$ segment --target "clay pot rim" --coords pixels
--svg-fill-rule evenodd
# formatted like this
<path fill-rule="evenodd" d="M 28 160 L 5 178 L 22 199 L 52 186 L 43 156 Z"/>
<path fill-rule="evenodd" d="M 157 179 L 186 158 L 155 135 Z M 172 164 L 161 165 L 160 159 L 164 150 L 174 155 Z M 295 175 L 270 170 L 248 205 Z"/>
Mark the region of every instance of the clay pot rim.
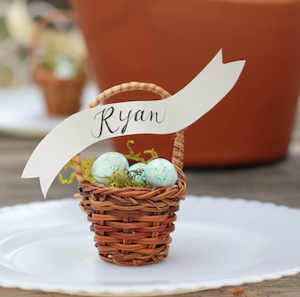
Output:
<path fill-rule="evenodd" d="M 251 4 L 262 5 L 286 5 L 300 3 L 300 1 L 298 0 L 214 0 L 212 1 L 218 2 L 222 2 L 235 3 L 241 5 Z"/>

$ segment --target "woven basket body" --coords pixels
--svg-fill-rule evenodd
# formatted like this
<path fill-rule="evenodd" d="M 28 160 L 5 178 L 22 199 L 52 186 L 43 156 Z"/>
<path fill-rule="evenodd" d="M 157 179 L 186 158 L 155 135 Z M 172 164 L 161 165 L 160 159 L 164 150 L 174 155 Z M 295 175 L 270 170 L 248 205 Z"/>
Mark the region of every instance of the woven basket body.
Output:
<path fill-rule="evenodd" d="M 50 115 L 70 115 L 74 113 L 78 112 L 81 102 L 82 91 L 85 84 L 86 78 L 85 74 L 81 73 L 70 79 L 58 79 L 52 71 L 38 67 L 34 71 L 34 81 L 41 87 L 45 100 L 47 113 Z"/>
<path fill-rule="evenodd" d="M 75 169 L 77 179 L 79 183 L 79 189 L 80 195 L 74 195 L 81 198 L 80 207 L 88 216 L 88 221 L 92 222 L 91 231 L 95 232 L 95 238 L 96 246 L 99 252 L 100 258 L 107 262 L 125 266 L 138 266 L 160 262 L 168 255 L 169 247 L 171 240 L 170 234 L 174 229 L 174 223 L 176 219 L 175 212 L 179 210 L 179 204 L 181 200 L 185 199 L 186 191 L 186 180 L 184 174 L 181 169 L 183 164 L 183 146 L 184 140 L 183 131 L 179 131 L 176 135 L 174 143 L 172 162 L 178 173 L 178 179 L 176 184 L 170 187 L 138 188 L 110 188 L 91 183 L 85 180 L 82 175 L 81 160 L 80 154 L 73 158 Z M 171 96 L 166 91 L 152 84 L 132 82 L 131 83 L 119 85 L 103 92 L 90 104 L 88 108 L 94 107 L 112 95 L 122 92 L 137 90 L 137 89 L 151 91 L 160 95 L 164 98 Z"/>

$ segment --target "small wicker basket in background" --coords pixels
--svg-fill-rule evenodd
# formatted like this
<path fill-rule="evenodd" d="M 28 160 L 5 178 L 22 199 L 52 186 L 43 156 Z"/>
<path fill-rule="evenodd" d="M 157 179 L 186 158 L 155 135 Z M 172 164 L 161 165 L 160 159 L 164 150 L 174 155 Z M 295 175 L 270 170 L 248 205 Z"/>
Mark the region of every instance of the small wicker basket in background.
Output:
<path fill-rule="evenodd" d="M 83 70 L 72 77 L 66 79 L 58 78 L 51 69 L 47 69 L 41 66 L 37 53 L 39 42 L 43 31 L 47 25 L 60 21 L 72 23 L 72 20 L 66 15 L 60 12 L 55 11 L 50 14 L 49 15 L 38 20 L 36 29 L 33 35 L 29 51 L 30 61 L 33 72 L 33 78 L 36 84 L 38 84 L 41 88 L 45 99 L 47 114 L 50 115 L 57 116 L 70 115 L 79 111 L 81 103 L 82 91 L 86 81 L 86 75 Z"/>
<path fill-rule="evenodd" d="M 169 247 L 171 240 L 170 234 L 174 229 L 174 222 L 176 218 L 175 212 L 179 210 L 180 200 L 185 200 L 186 190 L 186 179 L 182 170 L 183 164 L 184 135 L 183 130 L 176 133 L 174 144 L 172 162 L 178 173 L 178 179 L 176 184 L 168 187 L 161 186 L 157 186 L 151 189 L 147 188 L 111 188 L 91 183 L 85 180 L 82 174 L 81 159 L 80 153 L 73 158 L 75 168 L 76 176 L 79 183 L 79 193 L 74 196 L 81 199 L 80 207 L 88 216 L 88 221 L 92 222 L 91 231 L 95 232 L 95 242 L 100 256 L 104 261 L 117 264 L 123 266 L 140 266 L 160 262 L 168 255 Z M 159 95 L 163 98 L 171 97 L 169 93 L 163 89 L 153 84 L 148 83 L 130 82 L 113 87 L 103 92 L 94 99 L 86 109 L 93 108 L 111 96 L 122 92 L 138 90 L 150 91 Z"/>

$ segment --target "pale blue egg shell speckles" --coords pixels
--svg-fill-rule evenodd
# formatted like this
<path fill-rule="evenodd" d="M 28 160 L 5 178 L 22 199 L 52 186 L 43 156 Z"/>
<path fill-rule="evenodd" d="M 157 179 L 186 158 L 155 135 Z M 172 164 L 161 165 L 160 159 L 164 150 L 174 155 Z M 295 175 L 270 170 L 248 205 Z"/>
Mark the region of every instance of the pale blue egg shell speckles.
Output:
<path fill-rule="evenodd" d="M 137 182 L 141 182 L 145 180 L 145 173 L 144 171 L 146 167 L 146 164 L 141 162 L 137 163 L 136 163 L 129 167 L 129 171 L 131 175 L 132 175 Z"/>
<path fill-rule="evenodd" d="M 91 170 L 93 178 L 95 179 L 97 183 L 104 184 L 108 183 L 108 179 L 105 177 L 111 177 L 116 170 L 120 171 L 129 168 L 129 164 L 128 161 L 125 156 L 117 152 L 107 152 L 96 159 L 93 165 Z"/>
<path fill-rule="evenodd" d="M 148 163 L 146 167 L 144 173 L 145 171 L 146 180 L 153 186 L 170 186 L 175 184 L 178 178 L 178 175 L 176 170 L 173 164 L 169 161 L 165 159 L 159 158 L 155 159 Z"/>

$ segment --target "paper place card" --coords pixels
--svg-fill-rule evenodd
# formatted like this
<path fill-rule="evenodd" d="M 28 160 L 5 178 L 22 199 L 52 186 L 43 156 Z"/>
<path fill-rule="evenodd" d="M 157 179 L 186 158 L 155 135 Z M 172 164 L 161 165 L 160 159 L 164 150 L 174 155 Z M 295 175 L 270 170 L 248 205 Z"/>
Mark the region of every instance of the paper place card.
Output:
<path fill-rule="evenodd" d="M 204 115 L 223 99 L 236 83 L 245 65 L 244 60 L 222 64 L 222 50 L 220 50 L 204 69 L 187 85 L 177 93 L 167 99 L 150 101 L 134 101 L 103 105 L 77 113 L 69 117 L 57 126 L 41 141 L 32 154 L 22 174 L 22 178 L 32 178 L 39 177 L 42 191 L 45 197 L 56 176 L 67 162 L 80 152 L 96 142 L 118 136 L 138 134 L 167 134 L 174 133 L 191 125 Z"/>

